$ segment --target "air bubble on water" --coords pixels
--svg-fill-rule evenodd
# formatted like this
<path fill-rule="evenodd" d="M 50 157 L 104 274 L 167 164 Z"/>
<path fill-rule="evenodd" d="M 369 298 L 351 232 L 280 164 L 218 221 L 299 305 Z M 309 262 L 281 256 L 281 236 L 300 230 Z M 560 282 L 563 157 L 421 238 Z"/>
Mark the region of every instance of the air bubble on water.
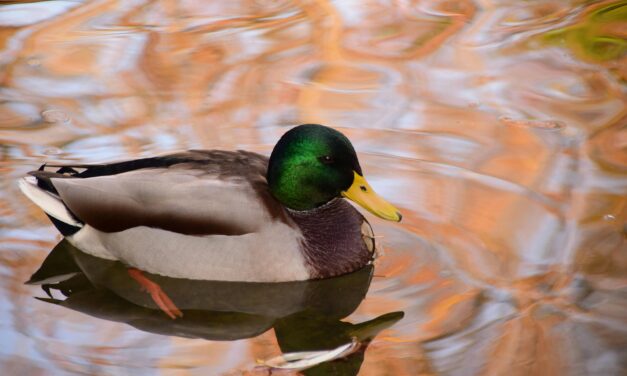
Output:
<path fill-rule="evenodd" d="M 37 67 L 41 66 L 41 59 L 40 59 L 36 57 L 32 57 L 27 59 L 27 64 L 32 67 Z"/>
<path fill-rule="evenodd" d="M 42 112 L 42 116 L 44 120 L 45 121 L 49 123 L 68 123 L 70 122 L 70 118 L 68 114 L 63 111 L 55 109 L 50 109 Z"/>
<path fill-rule="evenodd" d="M 49 147 L 51 148 L 46 148 L 43 152 L 44 155 L 52 156 L 61 154 L 62 152 L 63 151 L 59 148 L 55 147 Z"/>
<path fill-rule="evenodd" d="M 502 124 L 510 126 L 516 126 L 547 130 L 560 130 L 565 128 L 565 123 L 561 121 L 555 120 L 539 120 L 519 119 L 515 119 L 508 116 L 502 116 L 498 119 Z"/>
<path fill-rule="evenodd" d="M 438 273 L 439 275 L 439 276 L 443 278 L 447 278 L 452 276 L 452 272 L 449 270 L 442 270 Z"/>

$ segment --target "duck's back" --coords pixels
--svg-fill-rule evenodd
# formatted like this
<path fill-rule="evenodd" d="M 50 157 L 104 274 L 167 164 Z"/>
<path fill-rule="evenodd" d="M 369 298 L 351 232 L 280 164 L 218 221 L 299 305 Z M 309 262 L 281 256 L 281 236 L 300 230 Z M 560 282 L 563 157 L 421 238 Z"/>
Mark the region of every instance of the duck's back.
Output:
<path fill-rule="evenodd" d="M 220 151 L 192 151 L 164 156 L 109 164 L 64 166 L 55 172 L 48 172 L 45 168 L 29 173 L 36 179 L 37 187 L 54 197 L 58 197 L 77 221 L 104 232 L 116 232 L 140 226 L 153 227 L 185 234 L 202 235 L 222 234 L 227 235 L 238 235 L 256 231 L 270 217 L 280 215 L 280 206 L 268 192 L 265 177 L 267 158 L 258 154 L 241 151 L 234 152 Z"/>

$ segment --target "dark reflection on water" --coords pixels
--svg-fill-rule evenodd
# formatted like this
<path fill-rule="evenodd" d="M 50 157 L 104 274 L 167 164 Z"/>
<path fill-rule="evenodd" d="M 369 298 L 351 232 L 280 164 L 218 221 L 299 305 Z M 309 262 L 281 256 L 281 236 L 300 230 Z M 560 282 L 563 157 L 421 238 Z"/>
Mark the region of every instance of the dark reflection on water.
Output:
<path fill-rule="evenodd" d="M 329 374 L 354 375 L 359 371 L 368 343 L 382 330 L 394 324 L 403 317 L 403 312 L 391 312 L 358 324 L 341 321 L 358 307 L 366 295 L 372 278 L 373 266 L 369 265 L 359 271 L 335 278 L 300 282 L 263 283 L 210 281 L 178 279 L 144 273 L 148 278 L 159 285 L 183 313 L 182 317 L 172 319 L 164 314 L 153 301 L 128 274 L 126 266 L 118 262 L 101 259 L 84 253 L 63 240 L 51 252 L 27 283 L 41 285 L 50 298 L 36 298 L 102 319 L 125 323 L 141 330 L 157 334 L 222 341 L 230 341 L 258 336 L 274 327 L 280 349 L 285 353 L 332 350 L 344 345 L 351 345 L 349 350 L 340 359 L 306 365 L 306 374 Z M 61 293 L 65 298 L 52 297 L 55 290 Z M 277 365 L 290 367 L 289 363 Z"/>

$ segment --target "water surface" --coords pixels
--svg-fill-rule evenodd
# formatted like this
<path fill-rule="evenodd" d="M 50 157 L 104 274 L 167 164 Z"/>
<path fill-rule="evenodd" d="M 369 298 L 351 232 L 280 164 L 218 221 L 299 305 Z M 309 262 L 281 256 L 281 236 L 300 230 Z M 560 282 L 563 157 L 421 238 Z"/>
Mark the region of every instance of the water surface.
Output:
<path fill-rule="evenodd" d="M 399 226 L 369 217 L 384 247 L 365 298 L 340 326 L 357 326 L 395 312 L 404 312 L 400 320 L 380 329 L 356 363 L 361 375 L 619 375 L 627 373 L 627 100 L 625 85 L 627 78 L 627 1 L 334 1 L 100 1 L 7 2 L 0 6 L 0 298 L 0 366 L 6 374 L 39 375 L 60 374 L 220 374 L 235 375 L 260 373 L 256 361 L 281 354 L 295 325 L 253 327 L 250 338 L 224 341 L 181 335 L 162 335 L 118 321 L 107 320 L 33 298 L 47 296 L 38 286 L 23 285 L 61 239 L 41 211 L 20 194 L 15 180 L 42 162 L 102 162 L 192 148 L 246 149 L 268 154 L 279 136 L 296 123 L 314 122 L 337 127 L 354 142 L 364 171 L 374 188 L 401 209 L 405 217 Z M 311 338 L 334 337 L 336 328 L 311 325 Z"/>

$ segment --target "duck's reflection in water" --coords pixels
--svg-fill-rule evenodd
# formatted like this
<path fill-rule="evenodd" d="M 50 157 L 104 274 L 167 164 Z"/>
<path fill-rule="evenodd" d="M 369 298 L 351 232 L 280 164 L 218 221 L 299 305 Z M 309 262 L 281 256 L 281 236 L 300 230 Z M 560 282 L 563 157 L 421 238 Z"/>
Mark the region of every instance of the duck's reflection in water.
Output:
<path fill-rule="evenodd" d="M 270 360 L 265 366 L 293 369 L 306 369 L 305 374 L 329 374 L 352 375 L 359 371 L 368 344 L 382 330 L 391 326 L 403 317 L 403 312 L 392 312 L 362 323 L 353 324 L 342 320 L 357 308 L 367 293 L 372 277 L 373 267 L 369 265 L 359 271 L 330 279 L 297 282 L 267 283 L 205 281 L 178 279 L 144 273 L 148 278 L 159 285 L 184 315 L 174 320 L 162 312 L 151 298 L 131 276 L 123 264 L 94 257 L 80 251 L 65 241 L 61 241 L 44 261 L 40 268 L 27 283 L 40 285 L 51 298 L 37 298 L 43 301 L 63 306 L 98 318 L 125 323 L 144 331 L 166 335 L 213 340 L 235 340 L 254 337 L 274 327 L 279 346 L 285 357 Z M 66 299 L 54 298 L 50 290 L 58 290 Z"/>

